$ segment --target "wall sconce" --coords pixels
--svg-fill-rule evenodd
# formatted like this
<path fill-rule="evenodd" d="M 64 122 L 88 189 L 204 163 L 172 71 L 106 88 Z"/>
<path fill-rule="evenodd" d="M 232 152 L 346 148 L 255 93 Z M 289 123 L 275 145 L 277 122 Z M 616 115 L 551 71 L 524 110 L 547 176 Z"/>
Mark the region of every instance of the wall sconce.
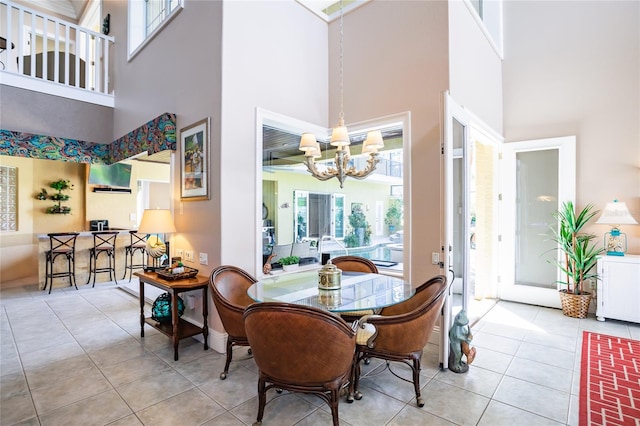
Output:
<path fill-rule="evenodd" d="M 108 35 L 110 31 L 110 13 L 108 13 L 104 19 L 102 25 L 102 32 L 104 35 Z"/>
<path fill-rule="evenodd" d="M 616 200 L 607 204 L 600 217 L 596 222 L 599 224 L 608 224 L 612 226 L 611 231 L 604 234 L 604 244 L 608 256 L 623 256 L 627 249 L 627 241 L 626 234 L 620 232 L 620 224 L 637 224 L 636 220 L 632 217 L 627 207 L 625 202 L 619 202 Z"/>

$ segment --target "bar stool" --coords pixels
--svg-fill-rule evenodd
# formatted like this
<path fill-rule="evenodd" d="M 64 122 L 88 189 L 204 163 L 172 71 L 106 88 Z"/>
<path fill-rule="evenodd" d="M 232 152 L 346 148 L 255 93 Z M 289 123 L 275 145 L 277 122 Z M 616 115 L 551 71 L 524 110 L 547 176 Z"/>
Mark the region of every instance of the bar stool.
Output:
<path fill-rule="evenodd" d="M 125 279 L 127 270 L 128 268 L 130 275 L 129 282 L 131 281 L 133 269 L 140 269 L 146 267 L 146 239 L 149 235 L 140 233 L 134 230 L 130 230 L 130 244 L 125 247 L 125 260 L 124 273 L 122 279 Z M 142 255 L 141 263 L 134 264 L 134 255 L 138 250 Z"/>
<path fill-rule="evenodd" d="M 101 231 L 103 232 L 93 232 L 94 243 L 93 247 L 89 249 L 89 253 L 90 257 L 89 262 L 89 275 L 87 283 L 88 285 L 91 280 L 91 275 L 93 272 L 93 283 L 92 287 L 95 287 L 96 274 L 109 272 L 109 280 L 117 281 L 115 269 L 115 245 L 118 232 Z M 108 266 L 98 267 L 97 262 L 101 253 L 105 253 L 108 260 Z"/>
<path fill-rule="evenodd" d="M 54 278 L 69 277 L 69 286 L 74 285 L 77 291 L 75 276 L 75 244 L 78 233 L 48 233 L 50 240 L 50 249 L 45 254 L 45 284 L 43 290 L 46 290 L 48 280 L 49 282 L 49 295 L 51 292 Z M 64 256 L 67 261 L 67 267 L 66 271 L 54 272 L 54 266 L 55 260 L 60 256 Z"/>

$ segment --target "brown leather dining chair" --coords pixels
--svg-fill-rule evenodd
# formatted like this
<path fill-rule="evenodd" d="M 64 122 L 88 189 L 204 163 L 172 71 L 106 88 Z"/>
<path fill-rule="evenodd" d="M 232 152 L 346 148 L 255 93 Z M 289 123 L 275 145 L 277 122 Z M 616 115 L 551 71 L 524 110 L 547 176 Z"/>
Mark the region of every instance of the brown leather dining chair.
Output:
<path fill-rule="evenodd" d="M 247 294 L 247 289 L 257 280 L 245 271 L 237 267 L 228 265 L 223 265 L 214 269 L 210 276 L 209 285 L 214 303 L 227 334 L 226 353 L 226 361 L 224 370 L 220 375 L 221 380 L 226 379 L 232 358 L 233 346 L 249 346 L 249 344 L 245 330 L 243 315 L 246 307 L 255 302 Z"/>
<path fill-rule="evenodd" d="M 370 260 L 363 257 L 355 256 L 338 256 L 331 259 L 332 264 L 333 264 L 338 268 L 344 271 L 358 272 L 369 273 L 378 273 L 378 270 L 375 264 Z"/>
<path fill-rule="evenodd" d="M 353 399 L 361 399 L 362 395 L 358 390 L 360 375 L 360 361 L 373 358 L 385 360 L 388 368 L 391 362 L 403 362 L 412 368 L 412 381 L 414 388 L 418 407 L 424 406 L 424 401 L 420 393 L 420 381 L 421 359 L 423 351 L 432 333 L 434 325 L 440 316 L 444 302 L 447 286 L 446 277 L 439 275 L 432 278 L 416 289 L 416 293 L 410 299 L 395 305 L 383 308 L 380 315 L 366 316 L 360 319 L 357 339 L 356 356 L 354 364 L 354 373 L 348 401 L 352 403 Z"/>
<path fill-rule="evenodd" d="M 378 270 L 375 264 L 370 260 L 363 257 L 346 255 L 344 256 L 340 256 L 330 259 L 332 264 L 333 264 L 339 269 L 343 271 L 350 272 L 373 273 L 377 274 Z M 350 311 L 340 312 L 340 316 L 348 322 L 352 322 L 365 315 L 370 315 L 376 313 L 372 310 L 360 310 L 356 311 Z"/>
<path fill-rule="evenodd" d="M 338 407 L 340 391 L 348 385 L 352 372 L 355 349 L 355 328 L 357 323 L 351 326 L 339 317 L 327 311 L 312 307 L 276 302 L 265 302 L 251 305 L 246 310 L 244 316 L 247 335 L 259 373 L 258 388 L 259 404 L 257 418 L 257 425 L 262 421 L 266 402 L 266 392 L 270 389 L 298 392 L 320 396 L 330 406 L 334 425 L 339 425 Z"/>

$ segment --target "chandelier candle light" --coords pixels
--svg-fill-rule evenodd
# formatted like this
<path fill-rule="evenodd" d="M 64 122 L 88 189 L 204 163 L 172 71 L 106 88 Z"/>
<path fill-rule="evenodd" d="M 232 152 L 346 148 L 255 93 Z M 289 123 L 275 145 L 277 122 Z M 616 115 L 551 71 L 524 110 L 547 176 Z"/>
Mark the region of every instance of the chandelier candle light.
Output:
<path fill-rule="evenodd" d="M 607 204 L 600 218 L 595 222 L 599 224 L 608 224 L 612 226 L 611 231 L 606 233 L 605 232 L 604 243 L 608 256 L 623 256 L 627 249 L 627 243 L 626 234 L 620 232 L 620 225 L 625 224 L 637 224 L 636 220 L 632 217 L 627 207 L 625 202 L 619 202 L 616 200 Z"/>
<path fill-rule="evenodd" d="M 358 171 L 354 166 L 348 166 L 351 158 L 349 147 L 350 143 L 348 130 L 344 121 L 343 98 L 343 7 L 341 0 L 340 9 L 340 112 L 338 126 L 333 129 L 331 138 L 330 145 L 336 147 L 335 162 L 336 168 L 329 167 L 324 171 L 319 171 L 315 163 L 315 158 L 321 157 L 320 145 L 313 133 L 303 133 L 300 140 L 299 149 L 305 152 L 305 163 L 309 172 L 317 179 L 323 181 L 336 177 L 339 181 L 341 189 L 347 176 L 357 179 L 364 179 L 374 171 L 379 161 L 378 152 L 384 145 L 381 132 L 377 130 L 368 132 L 362 148 L 362 154 L 370 154 L 365 170 Z"/>

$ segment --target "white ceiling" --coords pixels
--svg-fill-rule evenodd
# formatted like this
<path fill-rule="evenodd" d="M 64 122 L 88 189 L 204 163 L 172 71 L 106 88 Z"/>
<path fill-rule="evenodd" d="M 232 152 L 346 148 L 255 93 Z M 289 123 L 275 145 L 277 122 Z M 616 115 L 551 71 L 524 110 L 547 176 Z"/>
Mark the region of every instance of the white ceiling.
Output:
<path fill-rule="evenodd" d="M 81 17 L 84 12 L 86 7 L 90 0 L 14 0 L 14 3 L 20 4 L 35 10 L 49 14 L 61 16 L 75 23 L 79 22 Z"/>

